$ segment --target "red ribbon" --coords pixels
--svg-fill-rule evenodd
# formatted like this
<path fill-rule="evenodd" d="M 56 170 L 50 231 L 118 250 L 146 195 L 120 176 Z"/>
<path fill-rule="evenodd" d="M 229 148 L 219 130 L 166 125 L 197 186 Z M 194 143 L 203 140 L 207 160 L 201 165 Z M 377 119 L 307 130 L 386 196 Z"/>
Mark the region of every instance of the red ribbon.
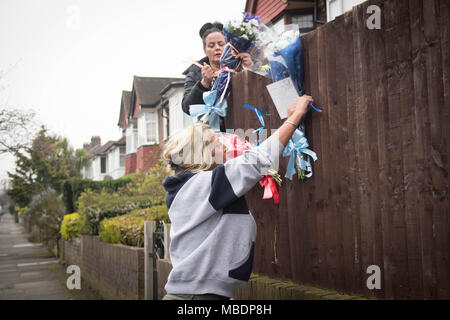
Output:
<path fill-rule="evenodd" d="M 264 187 L 264 192 L 263 199 L 268 199 L 273 198 L 275 204 L 279 204 L 279 194 L 276 181 L 269 175 L 264 175 L 264 179 L 263 177 L 259 182 L 262 187 Z"/>

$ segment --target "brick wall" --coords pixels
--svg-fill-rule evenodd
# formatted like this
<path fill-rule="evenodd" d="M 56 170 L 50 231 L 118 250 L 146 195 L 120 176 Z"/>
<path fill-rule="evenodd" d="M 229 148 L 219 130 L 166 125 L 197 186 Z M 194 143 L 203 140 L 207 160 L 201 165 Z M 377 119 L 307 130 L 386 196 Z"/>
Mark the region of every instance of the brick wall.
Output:
<path fill-rule="evenodd" d="M 136 172 L 145 172 L 149 170 L 149 168 L 153 167 L 157 164 L 159 156 L 160 150 L 159 146 L 157 145 L 153 145 L 149 146 L 142 146 L 138 148 L 136 155 L 137 156 L 136 161 Z"/>
<path fill-rule="evenodd" d="M 125 175 L 127 175 L 131 173 L 135 173 L 136 171 L 136 153 L 134 153 L 126 156 L 125 161 Z"/>

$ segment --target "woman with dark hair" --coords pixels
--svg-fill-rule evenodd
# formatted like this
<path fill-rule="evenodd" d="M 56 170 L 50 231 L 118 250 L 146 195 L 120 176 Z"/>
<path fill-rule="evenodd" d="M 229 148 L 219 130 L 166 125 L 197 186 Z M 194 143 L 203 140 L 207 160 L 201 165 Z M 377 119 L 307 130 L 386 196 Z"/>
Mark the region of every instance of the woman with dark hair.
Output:
<path fill-rule="evenodd" d="M 199 34 L 202 39 L 204 52 L 206 56 L 197 62 L 202 66 L 201 68 L 195 64 L 191 65 L 186 71 L 186 77 L 184 87 L 184 94 L 182 102 L 182 108 L 185 113 L 189 115 L 189 106 L 195 104 L 203 104 L 203 92 L 211 90 L 214 81 L 220 70 L 220 58 L 226 44 L 226 40 L 222 31 L 224 26 L 219 22 L 215 22 L 213 23 L 205 23 L 199 31 Z M 253 64 L 249 53 L 241 53 L 236 56 L 241 59 L 244 65 L 249 66 Z M 225 131 L 223 122 L 221 119 L 221 131 Z"/>

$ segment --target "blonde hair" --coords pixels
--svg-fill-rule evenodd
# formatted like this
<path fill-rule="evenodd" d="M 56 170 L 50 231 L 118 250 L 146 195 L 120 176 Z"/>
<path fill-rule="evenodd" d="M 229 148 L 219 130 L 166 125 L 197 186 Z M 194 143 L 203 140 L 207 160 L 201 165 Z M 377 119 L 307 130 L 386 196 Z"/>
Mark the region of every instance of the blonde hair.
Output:
<path fill-rule="evenodd" d="M 212 139 L 213 133 L 211 129 L 208 125 L 201 123 L 194 123 L 194 124 L 170 136 L 163 149 L 162 154 L 163 159 L 168 163 L 172 170 L 179 169 L 194 173 L 210 169 L 214 162 L 213 155 L 212 157 L 213 146 Z"/>

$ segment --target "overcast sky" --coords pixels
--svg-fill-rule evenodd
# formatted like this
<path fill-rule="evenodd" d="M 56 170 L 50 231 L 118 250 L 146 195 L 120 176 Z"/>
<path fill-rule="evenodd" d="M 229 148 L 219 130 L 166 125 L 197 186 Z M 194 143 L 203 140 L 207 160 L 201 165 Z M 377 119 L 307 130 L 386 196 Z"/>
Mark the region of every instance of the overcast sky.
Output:
<path fill-rule="evenodd" d="M 67 137 L 73 147 L 79 148 L 94 135 L 102 136 L 102 143 L 120 138 L 121 132 L 117 125 L 122 90 L 132 90 L 132 76 L 182 77 L 181 73 L 189 64 L 183 61 L 189 58 L 198 59 L 204 56 L 198 31 L 204 22 L 217 20 L 223 22 L 240 16 L 245 6 L 245 0 L 171 0 L 167 1 L 139 0 L 0 0 L 0 71 L 9 71 L 0 84 L 5 87 L 0 93 L 0 106 L 8 105 L 27 110 L 36 110 L 38 122 L 46 125 L 53 133 Z M 0 156 L 0 179 L 6 178 L 6 171 L 15 167 L 12 157 Z"/>

